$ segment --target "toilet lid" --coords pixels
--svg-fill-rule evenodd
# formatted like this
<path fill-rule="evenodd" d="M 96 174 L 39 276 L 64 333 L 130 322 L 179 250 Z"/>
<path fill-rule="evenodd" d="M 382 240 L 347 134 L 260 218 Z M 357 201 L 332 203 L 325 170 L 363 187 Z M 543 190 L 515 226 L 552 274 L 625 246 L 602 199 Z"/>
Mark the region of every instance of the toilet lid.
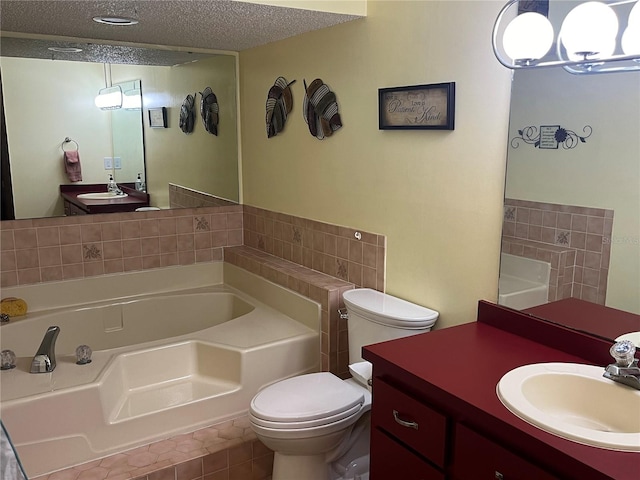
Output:
<path fill-rule="evenodd" d="M 273 384 L 258 393 L 251 402 L 250 411 L 253 416 L 264 420 L 278 422 L 306 422 L 316 420 L 322 420 L 328 417 L 339 417 L 343 413 L 351 415 L 364 403 L 364 395 L 361 389 L 349 384 L 328 372 L 321 372 L 293 377 Z"/>

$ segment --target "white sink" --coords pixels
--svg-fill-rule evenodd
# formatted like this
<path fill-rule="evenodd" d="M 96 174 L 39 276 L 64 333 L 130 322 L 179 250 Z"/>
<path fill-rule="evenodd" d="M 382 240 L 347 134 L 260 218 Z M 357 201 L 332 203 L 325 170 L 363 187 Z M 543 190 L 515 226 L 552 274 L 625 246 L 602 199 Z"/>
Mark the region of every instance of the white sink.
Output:
<path fill-rule="evenodd" d="M 498 396 L 507 409 L 522 419 L 545 431 L 576 442 L 612 450 L 629 451 L 640 451 L 640 391 L 602 377 L 605 367 L 568 363 L 541 363 L 522 366 L 505 374 L 497 385 Z"/>
<path fill-rule="evenodd" d="M 81 199 L 104 200 L 115 199 L 120 198 L 124 198 L 129 195 L 125 193 L 118 194 L 113 192 L 97 192 L 95 193 L 91 193 L 77 194 L 77 198 Z"/>

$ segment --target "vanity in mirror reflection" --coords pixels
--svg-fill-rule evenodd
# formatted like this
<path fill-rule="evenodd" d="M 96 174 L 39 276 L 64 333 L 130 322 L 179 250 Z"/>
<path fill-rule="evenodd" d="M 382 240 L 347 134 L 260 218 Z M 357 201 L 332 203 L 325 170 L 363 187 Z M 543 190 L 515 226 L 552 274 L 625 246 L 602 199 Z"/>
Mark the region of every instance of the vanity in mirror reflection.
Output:
<path fill-rule="evenodd" d="M 12 43 L 26 40 L 3 37 L 1 65 L 12 195 L 16 219 L 40 218 L 65 215 L 64 202 L 60 194 L 60 185 L 70 184 L 63 167 L 61 143 L 68 137 L 77 143 L 82 169 L 82 181 L 73 184 L 107 185 L 111 174 L 118 184 L 134 184 L 139 173 L 149 196 L 149 203 L 160 208 L 198 207 L 239 202 L 236 87 L 236 57 L 232 55 L 192 54 L 131 47 L 124 55 L 121 49 L 107 61 L 136 62 L 142 64 L 106 63 L 99 61 L 72 61 L 67 53 L 63 59 L 24 58 L 5 55 Z M 192 133 L 186 136 L 178 127 L 180 107 L 186 95 L 194 95 L 210 86 L 217 95 L 220 108 L 219 136 L 210 135 L 199 122 Z M 141 91 L 141 108 L 132 107 L 127 103 L 114 110 L 100 110 L 93 101 L 105 84 L 121 85 L 125 100 L 132 92 Z M 150 128 L 147 110 L 165 107 L 168 114 L 167 128 Z M 108 49 L 103 45 L 99 51 L 103 56 Z"/>
<path fill-rule="evenodd" d="M 512 91 L 503 229 L 499 303 L 612 340 L 620 335 L 640 328 L 640 185 L 640 71 L 574 76 L 561 68 L 540 68 L 514 71 Z M 549 15 L 553 16 L 557 3 L 565 10 L 569 2 L 551 2 Z M 626 318 L 618 325 L 614 318 Z M 603 305 L 615 310 L 602 309 Z"/>

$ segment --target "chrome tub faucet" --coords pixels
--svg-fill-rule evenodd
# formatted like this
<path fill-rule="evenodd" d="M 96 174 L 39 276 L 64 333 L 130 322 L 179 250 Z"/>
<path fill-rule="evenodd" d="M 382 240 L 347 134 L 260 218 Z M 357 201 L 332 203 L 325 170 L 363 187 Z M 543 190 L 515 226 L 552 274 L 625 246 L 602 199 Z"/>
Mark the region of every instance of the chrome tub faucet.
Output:
<path fill-rule="evenodd" d="M 614 344 L 609 351 L 617 363 L 608 365 L 605 369 L 603 376 L 613 381 L 624 384 L 633 388 L 640 390 L 640 368 L 638 365 L 638 359 L 634 358 L 636 348 L 633 342 L 628 340 L 624 340 Z"/>
<path fill-rule="evenodd" d="M 55 345 L 60 329 L 58 326 L 50 326 L 47 330 L 39 347 L 32 361 L 30 373 L 46 373 L 51 372 L 56 368 L 55 349 Z"/>

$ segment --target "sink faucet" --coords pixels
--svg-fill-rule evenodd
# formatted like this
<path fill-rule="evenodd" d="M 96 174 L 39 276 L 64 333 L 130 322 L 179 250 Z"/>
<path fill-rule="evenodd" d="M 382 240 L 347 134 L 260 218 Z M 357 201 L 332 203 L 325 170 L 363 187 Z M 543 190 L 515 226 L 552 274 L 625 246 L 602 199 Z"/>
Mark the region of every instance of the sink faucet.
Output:
<path fill-rule="evenodd" d="M 638 359 L 634 358 L 636 348 L 633 342 L 628 340 L 624 340 L 614 344 L 610 350 L 612 357 L 616 360 L 616 364 L 611 364 L 606 367 L 603 376 L 616 382 L 624 384 L 636 389 L 640 390 L 640 368 L 638 365 Z"/>
<path fill-rule="evenodd" d="M 40 345 L 32 361 L 30 373 L 44 373 L 51 372 L 56 368 L 55 349 L 55 343 L 60 330 L 59 326 L 50 326 L 47 330 Z"/>

